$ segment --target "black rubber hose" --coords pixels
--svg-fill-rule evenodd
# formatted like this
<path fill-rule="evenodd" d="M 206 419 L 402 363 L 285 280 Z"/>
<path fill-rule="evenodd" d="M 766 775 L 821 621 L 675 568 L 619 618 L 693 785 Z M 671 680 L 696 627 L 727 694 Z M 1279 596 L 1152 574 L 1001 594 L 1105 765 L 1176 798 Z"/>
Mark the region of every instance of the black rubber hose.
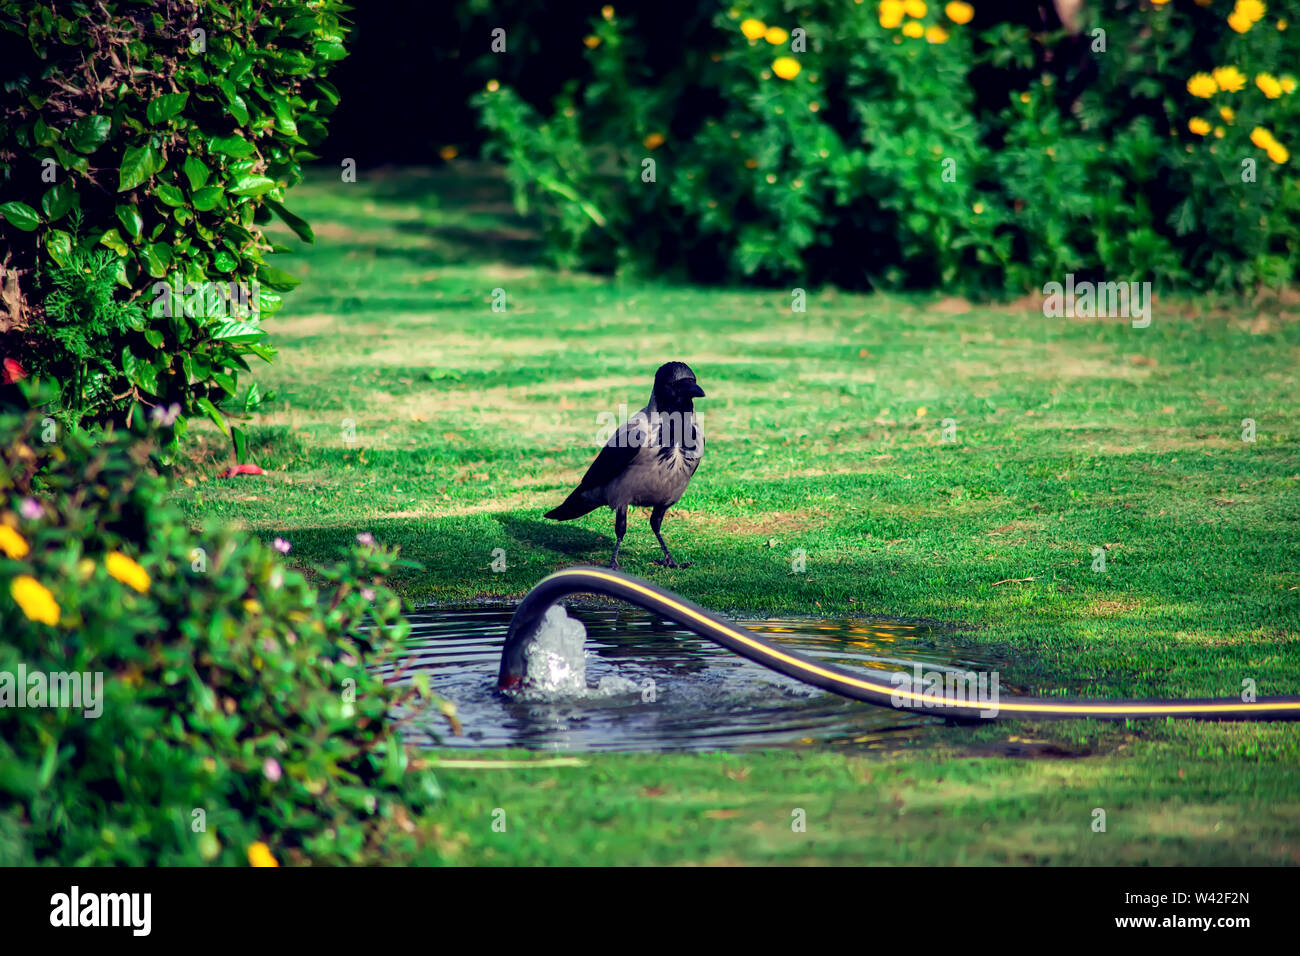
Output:
<path fill-rule="evenodd" d="M 955 696 L 943 696 L 813 660 L 772 643 L 752 631 L 723 620 L 701 607 L 652 583 L 611 570 L 588 567 L 561 570 L 543 579 L 529 592 L 514 613 L 502 655 L 498 685 L 503 690 L 521 688 L 525 674 L 524 648 L 541 618 L 558 599 L 573 593 L 597 593 L 624 600 L 660 615 L 751 660 L 803 682 L 855 700 L 901 710 L 933 711 L 949 719 L 1051 719 L 1074 718 L 1119 719 L 1183 718 L 1207 720 L 1300 720 L 1300 697 L 1262 698 L 1251 702 L 1229 699 L 1143 700 L 1050 699 L 1000 696 L 991 705 Z"/>

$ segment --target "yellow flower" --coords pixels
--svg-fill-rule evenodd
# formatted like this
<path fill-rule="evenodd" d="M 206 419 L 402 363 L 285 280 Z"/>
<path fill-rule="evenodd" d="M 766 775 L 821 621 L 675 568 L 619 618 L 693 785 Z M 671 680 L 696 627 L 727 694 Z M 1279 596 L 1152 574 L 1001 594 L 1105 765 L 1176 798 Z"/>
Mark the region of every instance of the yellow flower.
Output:
<path fill-rule="evenodd" d="M 1219 88 L 1227 92 L 1236 92 L 1242 89 L 1246 82 L 1246 77 L 1234 66 L 1215 68 L 1212 72 L 1212 78 Z"/>
<path fill-rule="evenodd" d="M 139 564 L 129 557 L 117 551 L 112 551 L 105 558 L 106 569 L 111 576 L 141 593 L 147 592 L 151 583 L 148 573 Z"/>
<path fill-rule="evenodd" d="M 760 20 L 750 18 L 743 21 L 740 25 L 741 32 L 750 40 L 756 40 L 764 36 L 766 32 L 766 25 Z"/>
<path fill-rule="evenodd" d="M 1249 31 L 1252 25 L 1251 21 L 1236 12 L 1234 12 L 1227 17 L 1227 24 L 1236 32 L 1243 34 Z"/>
<path fill-rule="evenodd" d="M 26 556 L 30 550 L 29 546 L 20 533 L 8 525 L 0 525 L 0 547 L 10 559 L 20 559 Z"/>
<path fill-rule="evenodd" d="M 486 85 L 487 92 L 496 92 L 499 88 L 499 82 L 495 79 L 490 79 Z"/>
<path fill-rule="evenodd" d="M 594 35 L 589 35 L 583 38 L 584 45 L 589 49 L 594 49 L 599 46 L 601 41 L 600 38 Z"/>
<path fill-rule="evenodd" d="M 52 593 L 33 577 L 26 575 L 20 575 L 13 579 L 10 586 L 11 597 L 29 619 L 51 626 L 59 624 L 61 610 Z"/>
<path fill-rule="evenodd" d="M 664 134 L 657 132 L 653 132 L 645 137 L 643 141 L 645 148 L 652 150 L 657 148 L 664 143 L 665 139 Z"/>
<path fill-rule="evenodd" d="M 442 147 L 439 151 L 440 158 L 441 158 L 445 161 L 449 162 L 458 156 L 458 151 L 456 147 L 451 145 Z"/>
<path fill-rule="evenodd" d="M 972 20 L 974 13 L 974 9 L 972 5 L 961 0 L 954 0 L 951 2 L 947 3 L 944 9 L 947 17 L 954 22 L 958 24 L 966 24 Z"/>
<path fill-rule="evenodd" d="M 906 36 L 913 38 L 919 38 L 923 36 L 924 32 L 924 27 L 918 22 L 914 20 L 910 20 L 902 26 L 902 33 Z"/>
<path fill-rule="evenodd" d="M 279 863 L 274 857 L 266 843 L 258 841 L 250 845 L 247 852 L 249 862 L 252 867 L 278 867 Z"/>
<path fill-rule="evenodd" d="M 1266 73 L 1260 73 L 1255 77 L 1255 82 L 1259 89 L 1264 93 L 1266 97 L 1272 99 L 1280 97 L 1283 92 L 1282 86 L 1277 79 L 1270 74 Z"/>
<path fill-rule="evenodd" d="M 893 29 L 900 25 L 904 17 L 905 7 L 903 0 L 881 0 L 878 17 L 881 26 L 887 29 Z"/>
<path fill-rule="evenodd" d="M 933 44 L 943 44 L 948 40 L 949 36 L 948 32 L 942 27 L 937 25 L 930 25 L 925 32 L 925 36 L 928 41 Z"/>
<path fill-rule="evenodd" d="M 1270 131 L 1262 127 L 1256 127 L 1251 131 L 1250 138 L 1252 143 L 1261 149 L 1268 150 L 1276 141 Z"/>
<path fill-rule="evenodd" d="M 1194 117 L 1188 123 L 1189 130 L 1196 135 L 1203 136 L 1210 132 L 1211 127 L 1208 121 L 1199 117 Z"/>
<path fill-rule="evenodd" d="M 1154 6 L 1159 6 L 1167 4 L 1170 0 L 1150 0 Z"/>
<path fill-rule="evenodd" d="M 1187 90 L 1191 95 L 1202 98 L 1208 98 L 1218 91 L 1218 86 L 1213 77 L 1208 74 L 1201 72 L 1193 75 L 1187 82 Z"/>
<path fill-rule="evenodd" d="M 1225 129 L 1221 126 L 1216 126 L 1214 129 L 1214 134 L 1215 138 L 1220 139 L 1224 138 L 1225 133 Z"/>
<path fill-rule="evenodd" d="M 1271 160 L 1277 164 L 1285 164 L 1289 159 L 1289 151 L 1279 143 L 1274 142 L 1267 150 L 1267 154 Z"/>
<path fill-rule="evenodd" d="M 1285 74 L 1279 81 L 1282 91 L 1287 94 L 1294 92 L 1297 86 L 1297 82 L 1295 78 Z"/>
<path fill-rule="evenodd" d="M 774 74 L 783 79 L 787 80 L 791 80 L 798 75 L 801 69 L 800 63 L 792 57 L 780 57 L 773 61 L 771 68 Z"/>
<path fill-rule="evenodd" d="M 764 35 L 764 37 L 769 44 L 776 45 L 783 45 L 789 38 L 788 32 L 782 28 L 773 26 L 768 28 Z"/>
<path fill-rule="evenodd" d="M 1287 21 L 1284 19 L 1278 19 L 1276 26 L 1278 31 L 1285 31 L 1288 25 Z"/>
<path fill-rule="evenodd" d="M 1234 122 L 1235 118 L 1235 112 L 1229 107 L 1225 106 L 1220 108 L 1219 112 L 1221 117 L 1227 122 L 1230 123 Z"/>
<path fill-rule="evenodd" d="M 924 0 L 904 0 L 904 10 L 907 15 L 914 18 L 923 18 L 927 12 L 927 6 Z"/>
<path fill-rule="evenodd" d="M 977 201 L 972 207 L 973 212 L 978 215 L 978 214 L 982 214 L 985 208 L 983 204 Z"/>
<path fill-rule="evenodd" d="M 1259 0 L 1237 0 L 1233 13 L 1245 18 L 1252 24 L 1259 21 L 1264 15 L 1266 11 L 1265 4 Z"/>
<path fill-rule="evenodd" d="M 603 18 L 608 21 L 613 19 L 615 12 L 613 6 L 607 5 L 602 7 L 601 12 Z"/>
<path fill-rule="evenodd" d="M 916 411 L 916 415 L 918 418 L 922 418 L 926 416 L 927 412 L 927 407 L 919 407 Z"/>

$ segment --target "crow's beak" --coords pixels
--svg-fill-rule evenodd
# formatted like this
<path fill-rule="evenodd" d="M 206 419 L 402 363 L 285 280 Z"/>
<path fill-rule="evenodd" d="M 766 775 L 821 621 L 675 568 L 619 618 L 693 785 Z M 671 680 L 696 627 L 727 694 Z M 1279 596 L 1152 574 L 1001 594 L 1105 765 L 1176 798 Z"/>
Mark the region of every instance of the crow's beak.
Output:
<path fill-rule="evenodd" d="M 683 388 L 683 394 L 692 397 L 705 397 L 705 392 L 698 384 L 693 381 Z"/>

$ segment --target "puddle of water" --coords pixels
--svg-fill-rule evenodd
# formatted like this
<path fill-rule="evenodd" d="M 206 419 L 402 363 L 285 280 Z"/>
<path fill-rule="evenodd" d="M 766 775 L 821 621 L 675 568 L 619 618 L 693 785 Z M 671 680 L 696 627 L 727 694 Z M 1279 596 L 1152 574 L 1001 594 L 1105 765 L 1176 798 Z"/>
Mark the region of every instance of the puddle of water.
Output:
<path fill-rule="evenodd" d="M 403 724 L 404 737 L 416 745 L 473 748 L 518 747 L 547 751 L 708 750 L 861 741 L 939 720 L 925 713 L 896 711 L 851 701 L 807 685 L 738 656 L 689 631 L 639 610 L 568 607 L 586 627 L 586 680 L 589 686 L 636 687 L 626 692 L 538 701 L 506 697 L 495 689 L 501 651 L 513 612 L 511 607 L 430 608 L 413 611 L 401 684 L 420 671 L 428 672 L 432 689 L 456 704 L 464 734 L 454 737 L 443 719 L 431 711 Z M 863 620 L 775 619 L 740 623 L 813 659 L 860 669 L 910 672 L 915 662 L 929 670 L 992 671 L 999 661 L 985 650 L 954 647 L 943 632 L 921 626 Z"/>

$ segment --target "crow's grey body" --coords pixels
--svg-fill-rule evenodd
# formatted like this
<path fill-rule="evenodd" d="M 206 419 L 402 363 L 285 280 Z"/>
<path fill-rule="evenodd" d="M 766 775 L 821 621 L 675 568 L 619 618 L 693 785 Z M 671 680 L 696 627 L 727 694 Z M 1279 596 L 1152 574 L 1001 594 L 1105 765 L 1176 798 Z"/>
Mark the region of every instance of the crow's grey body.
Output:
<path fill-rule="evenodd" d="M 611 566 L 618 568 L 617 556 L 626 528 L 626 513 L 629 506 L 652 507 L 650 523 L 664 553 L 663 565 L 677 567 L 659 530 L 666 510 L 681 498 L 702 457 L 705 439 L 694 418 L 693 399 L 704 395 L 688 365 L 674 361 L 659 368 L 650 402 L 619 428 L 602 449 L 576 489 L 546 516 L 558 520 L 571 520 L 604 505 L 616 510 L 616 543 Z"/>

